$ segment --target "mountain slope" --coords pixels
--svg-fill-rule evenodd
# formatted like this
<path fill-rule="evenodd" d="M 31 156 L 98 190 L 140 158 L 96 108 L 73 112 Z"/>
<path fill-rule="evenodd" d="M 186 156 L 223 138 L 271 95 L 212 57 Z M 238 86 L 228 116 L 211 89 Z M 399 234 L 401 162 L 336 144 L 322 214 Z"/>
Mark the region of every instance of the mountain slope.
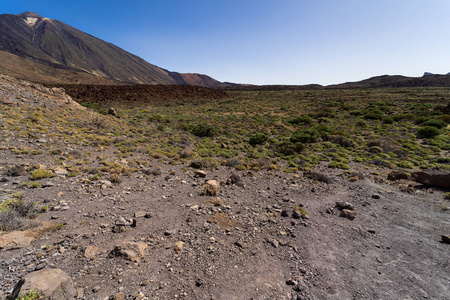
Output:
<path fill-rule="evenodd" d="M 0 50 L 40 63 L 53 68 L 70 69 L 79 72 L 83 72 L 120 83 L 153 84 L 189 84 L 184 79 L 182 74 L 171 72 L 151 64 L 140 58 L 112 44 L 92 36 L 59 21 L 42 17 L 32 12 L 26 12 L 18 15 L 4 14 L 0 16 Z M 205 80 L 201 75 L 194 74 L 197 79 L 195 82 L 199 85 L 218 85 L 221 83 L 209 77 Z"/>

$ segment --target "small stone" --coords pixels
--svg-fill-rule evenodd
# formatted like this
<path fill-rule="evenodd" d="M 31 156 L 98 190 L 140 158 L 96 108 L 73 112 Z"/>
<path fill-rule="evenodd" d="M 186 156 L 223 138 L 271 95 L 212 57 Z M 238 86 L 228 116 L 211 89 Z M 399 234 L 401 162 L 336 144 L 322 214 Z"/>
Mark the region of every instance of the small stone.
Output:
<path fill-rule="evenodd" d="M 43 262 L 41 263 L 37 265 L 36 264 L 35 271 L 43 270 L 42 269 L 46 267 L 47 263 L 45 262 Z"/>
<path fill-rule="evenodd" d="M 49 181 L 44 181 L 46 182 L 41 182 L 41 187 L 43 188 L 54 187 L 55 185 L 55 184 Z"/>
<path fill-rule="evenodd" d="M 125 227 L 123 226 L 113 226 L 112 231 L 114 233 L 120 233 L 125 231 Z"/>
<path fill-rule="evenodd" d="M 120 293 L 117 293 L 109 298 L 111 299 L 109 300 L 124 300 L 124 293 L 122 292 L 118 292 Z"/>
<path fill-rule="evenodd" d="M 115 225 L 118 226 L 125 226 L 127 225 L 127 221 L 122 217 L 118 218 L 115 222 Z"/>
<path fill-rule="evenodd" d="M 371 197 L 374 199 L 380 199 L 380 195 L 378 194 L 373 194 Z"/>
<path fill-rule="evenodd" d="M 205 171 L 201 170 L 197 170 L 194 172 L 195 176 L 196 177 L 201 178 L 205 178 L 207 174 L 206 173 Z"/>
<path fill-rule="evenodd" d="M 368 233 L 374 234 L 377 232 L 373 229 L 368 229 L 368 231 L 367 229 Z"/>
<path fill-rule="evenodd" d="M 113 247 L 115 248 L 111 251 L 110 255 L 112 256 L 125 258 L 127 260 L 135 262 L 140 262 L 144 256 L 144 252 L 148 245 L 142 242 L 125 242 L 121 244 Z"/>
<path fill-rule="evenodd" d="M 52 220 L 55 220 L 59 218 L 59 216 L 53 215 L 51 217 Z"/>
<path fill-rule="evenodd" d="M 197 278 L 196 282 L 195 283 L 196 287 L 199 287 L 203 285 L 204 283 L 202 279 L 201 278 Z"/>
<path fill-rule="evenodd" d="M 137 218 L 145 217 L 147 214 L 147 212 L 143 211 L 138 211 L 134 213 L 134 217 Z"/>
<path fill-rule="evenodd" d="M 243 242 L 238 240 L 239 241 L 235 241 L 234 244 L 236 246 L 240 248 L 243 248 L 244 247 L 244 243 Z"/>
<path fill-rule="evenodd" d="M 294 286 L 298 284 L 298 281 L 295 280 L 291 278 L 290 280 L 289 278 L 286 282 L 287 285 L 291 285 Z"/>
<path fill-rule="evenodd" d="M 289 212 L 286 210 L 282 210 L 281 215 L 283 217 L 288 217 L 289 216 Z"/>
<path fill-rule="evenodd" d="M 98 252 L 98 248 L 95 246 L 87 246 L 84 251 L 84 257 L 90 259 L 94 259 Z"/>
<path fill-rule="evenodd" d="M 146 218 L 150 218 L 153 216 L 149 213 L 146 213 L 144 217 Z"/>
<path fill-rule="evenodd" d="M 164 233 L 165 236 L 169 236 L 174 234 L 178 231 L 176 229 L 172 229 L 170 230 L 166 230 Z"/>
<path fill-rule="evenodd" d="M 101 287 L 100 286 L 96 286 L 91 290 L 95 293 L 96 293 L 100 291 Z"/>
<path fill-rule="evenodd" d="M 450 244 L 450 235 L 441 235 L 441 240 L 443 243 Z"/>
<path fill-rule="evenodd" d="M 271 245 L 276 248 L 280 247 L 279 246 L 279 242 L 276 240 L 274 239 L 270 241 Z"/>
<path fill-rule="evenodd" d="M 175 243 L 174 250 L 178 253 L 182 251 L 185 243 L 183 241 L 179 241 Z"/>
<path fill-rule="evenodd" d="M 141 282 L 140 281 L 140 286 L 148 286 L 150 282 L 149 280 L 145 280 Z"/>
<path fill-rule="evenodd" d="M 59 167 L 57 167 L 52 171 L 56 174 L 60 176 L 65 176 L 69 174 L 69 173 L 65 168 Z"/>

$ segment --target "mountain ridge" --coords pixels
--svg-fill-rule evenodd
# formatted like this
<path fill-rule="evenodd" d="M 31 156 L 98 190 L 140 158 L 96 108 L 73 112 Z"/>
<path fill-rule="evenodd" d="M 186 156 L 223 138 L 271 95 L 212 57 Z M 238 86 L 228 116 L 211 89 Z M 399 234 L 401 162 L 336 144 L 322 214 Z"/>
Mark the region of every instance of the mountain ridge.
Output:
<path fill-rule="evenodd" d="M 147 62 L 143 59 L 112 44 L 68 25 L 60 21 L 43 17 L 34 12 L 28 11 L 17 15 L 9 14 L 0 14 L 0 52 L 2 51 L 45 66 L 68 70 L 76 73 L 83 72 L 89 74 L 86 78 L 96 77 L 105 79 L 118 84 L 189 84 L 193 83 L 203 86 L 218 86 L 222 83 L 206 75 L 191 73 L 186 74 L 173 72 Z M 22 74 L 16 69 L 16 77 L 29 80 L 35 78 L 36 73 L 29 74 L 23 69 Z M 63 83 L 76 83 L 75 79 L 69 78 Z M 57 76 L 53 81 L 48 83 L 61 83 Z M 8 74 L 1 65 L 0 72 Z M 81 82 L 90 84 L 90 80 L 86 79 Z"/>

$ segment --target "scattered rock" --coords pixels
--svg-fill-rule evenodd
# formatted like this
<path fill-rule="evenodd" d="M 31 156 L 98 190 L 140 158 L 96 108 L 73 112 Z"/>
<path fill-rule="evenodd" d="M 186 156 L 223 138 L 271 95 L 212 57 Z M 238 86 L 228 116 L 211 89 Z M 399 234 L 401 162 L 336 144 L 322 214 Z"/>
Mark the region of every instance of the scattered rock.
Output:
<path fill-rule="evenodd" d="M 120 257 L 122 257 L 127 260 L 135 262 L 140 262 L 144 256 L 144 252 L 147 247 L 146 243 L 140 242 L 125 242 L 121 244 L 114 246 L 114 249 L 110 252 L 111 256 Z"/>
<path fill-rule="evenodd" d="M 441 238 L 441 240 L 443 243 L 450 244 L 450 235 L 442 235 Z"/>
<path fill-rule="evenodd" d="M 205 183 L 203 184 L 201 193 L 200 193 L 201 195 L 210 196 L 218 196 L 220 189 L 220 184 L 218 180 L 209 180 Z"/>
<path fill-rule="evenodd" d="M 115 295 L 109 297 L 109 300 L 124 300 L 124 293 L 122 292 L 118 292 L 120 293 L 116 293 Z"/>
<path fill-rule="evenodd" d="M 374 199 L 380 199 L 381 198 L 379 194 L 373 194 L 371 197 Z"/>
<path fill-rule="evenodd" d="M 195 176 L 196 177 L 201 178 L 205 178 L 206 176 L 206 172 L 202 170 L 197 170 L 194 172 Z"/>
<path fill-rule="evenodd" d="M 192 163 L 191 161 L 190 167 L 194 168 L 195 169 L 200 169 L 204 166 L 203 165 L 201 162 L 197 161 L 193 161 Z"/>
<path fill-rule="evenodd" d="M 66 176 L 70 173 L 67 170 L 67 169 L 59 167 L 56 168 L 55 169 L 54 167 L 53 172 L 56 174 L 60 176 Z"/>
<path fill-rule="evenodd" d="M 108 109 L 108 114 L 113 116 L 117 118 L 121 118 L 120 117 L 114 108 L 112 108 L 112 107 Z"/>
<path fill-rule="evenodd" d="M 101 287 L 100 286 L 96 286 L 91 290 L 95 293 L 96 293 L 100 291 Z"/>
<path fill-rule="evenodd" d="M 240 187 L 244 187 L 244 185 L 241 179 L 240 175 L 233 173 L 227 181 L 227 184 L 235 184 L 235 185 Z"/>
<path fill-rule="evenodd" d="M 164 233 L 165 236 L 170 236 L 176 233 L 177 231 L 176 229 L 172 229 L 170 230 L 166 230 Z"/>
<path fill-rule="evenodd" d="M 295 206 L 293 210 L 292 217 L 296 219 L 301 219 L 301 218 L 305 219 L 309 219 L 309 218 L 305 209 L 301 206 Z"/>
<path fill-rule="evenodd" d="M 115 225 L 114 227 L 113 225 L 112 232 L 115 233 L 120 233 L 125 231 L 125 226 L 119 226 Z"/>
<path fill-rule="evenodd" d="M 413 180 L 417 182 L 428 186 L 432 186 L 446 188 L 450 188 L 450 173 L 439 172 L 435 171 L 422 171 L 418 172 L 414 172 L 411 176 Z"/>
<path fill-rule="evenodd" d="M 118 226 L 127 226 L 128 224 L 126 220 L 124 219 L 126 218 L 120 217 L 115 221 L 115 225 Z"/>
<path fill-rule="evenodd" d="M 144 211 L 138 211 L 134 213 L 134 217 L 137 218 L 146 217 L 148 213 Z"/>
<path fill-rule="evenodd" d="M 16 166 L 8 170 L 5 174 L 5 175 L 10 176 L 16 177 L 19 176 L 25 176 L 29 174 L 23 166 Z"/>
<path fill-rule="evenodd" d="M 178 253 L 182 251 L 185 243 L 183 241 L 179 241 L 175 243 L 174 250 Z"/>
<path fill-rule="evenodd" d="M 347 209 L 343 209 L 341 212 L 340 217 L 347 218 L 351 220 L 355 219 L 356 215 L 356 212 L 352 210 Z"/>
<path fill-rule="evenodd" d="M 59 269 L 48 269 L 29 273 L 21 280 L 17 283 L 10 298 L 15 299 L 20 295 L 27 293 L 28 291 L 35 290 L 41 292 L 45 299 L 56 300 L 74 299 L 76 292 L 71 279 L 65 272 Z"/>
<path fill-rule="evenodd" d="M 98 248 L 95 246 L 87 246 L 84 251 L 84 257 L 90 259 L 94 259 L 96 256 L 98 252 Z"/>
<path fill-rule="evenodd" d="M 27 231 L 14 231 L 0 236 L 0 249 L 5 250 L 10 250 L 28 247 L 32 241 L 34 241 L 35 237 L 31 232 Z"/>
<path fill-rule="evenodd" d="M 336 207 L 341 210 L 346 209 L 350 210 L 354 210 L 354 206 L 351 203 L 347 202 L 336 202 Z"/>

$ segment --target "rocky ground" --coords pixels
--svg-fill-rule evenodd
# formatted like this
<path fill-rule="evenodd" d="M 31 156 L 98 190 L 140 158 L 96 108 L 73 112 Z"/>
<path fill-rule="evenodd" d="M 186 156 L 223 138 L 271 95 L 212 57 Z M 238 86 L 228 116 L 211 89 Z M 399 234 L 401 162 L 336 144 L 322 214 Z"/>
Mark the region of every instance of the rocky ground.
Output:
<path fill-rule="evenodd" d="M 278 171 L 239 171 L 223 166 L 215 170 L 198 170 L 196 165 L 168 164 L 136 153 L 134 159 L 116 158 L 122 165 L 137 169 L 131 175 L 87 181 L 81 176 L 70 176 L 68 162 L 72 156 L 91 157 L 114 157 L 114 147 L 108 148 L 104 154 L 94 148 L 63 144 L 64 151 L 57 156 L 45 154 L 34 156 L 11 152 L 8 147 L 20 145 L 37 145 L 45 150 L 58 141 L 42 138 L 37 142 L 35 137 L 11 138 L 4 129 L 2 133 L 3 146 L 0 151 L 0 195 L 2 202 L 21 192 L 24 199 L 32 199 L 40 212 L 33 221 L 39 225 L 22 234 L 5 232 L 0 237 L 0 296 L 6 296 L 25 275 L 45 270 L 61 269 L 72 280 L 75 296 L 80 299 L 431 299 L 450 299 L 449 244 L 442 242 L 441 237 L 450 233 L 449 200 L 444 200 L 442 189 L 425 187 L 406 180 L 388 181 L 385 173 L 374 175 L 370 168 L 359 168 L 357 173 L 318 166 L 312 174 L 301 172 L 294 174 Z M 58 176 L 41 180 L 41 187 L 29 188 L 30 173 L 10 172 L 13 166 L 23 166 L 25 170 L 36 164 L 53 171 Z"/>

